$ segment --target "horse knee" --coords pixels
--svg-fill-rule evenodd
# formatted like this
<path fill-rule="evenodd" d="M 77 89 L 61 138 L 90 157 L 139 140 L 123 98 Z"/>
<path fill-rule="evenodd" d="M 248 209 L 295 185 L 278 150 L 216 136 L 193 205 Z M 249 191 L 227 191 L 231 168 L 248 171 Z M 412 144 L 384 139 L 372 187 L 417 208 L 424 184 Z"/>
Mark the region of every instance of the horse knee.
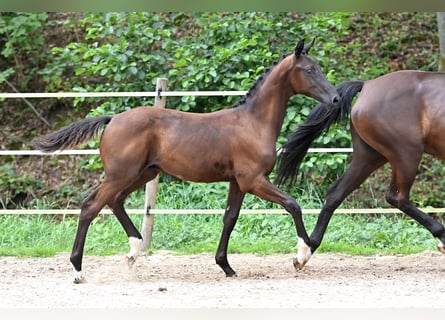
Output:
<path fill-rule="evenodd" d="M 223 224 L 227 226 L 234 225 L 235 225 L 237 220 L 238 220 L 239 214 L 239 209 L 237 210 L 235 210 L 229 206 L 228 206 L 225 211 L 223 217 Z"/>
<path fill-rule="evenodd" d="M 237 215 L 225 214 L 223 218 L 223 224 L 227 226 L 231 226 L 235 224 L 237 220 L 238 216 Z"/>
<path fill-rule="evenodd" d="M 298 204 L 293 198 L 289 197 L 285 202 L 283 206 L 284 206 L 287 211 L 293 215 L 298 214 L 296 215 L 301 215 L 302 213 L 300 206 Z"/>
<path fill-rule="evenodd" d="M 442 240 L 440 241 L 445 240 L 445 227 L 441 224 L 439 222 L 433 226 L 431 230 L 432 235 L 437 238 L 441 239 Z"/>

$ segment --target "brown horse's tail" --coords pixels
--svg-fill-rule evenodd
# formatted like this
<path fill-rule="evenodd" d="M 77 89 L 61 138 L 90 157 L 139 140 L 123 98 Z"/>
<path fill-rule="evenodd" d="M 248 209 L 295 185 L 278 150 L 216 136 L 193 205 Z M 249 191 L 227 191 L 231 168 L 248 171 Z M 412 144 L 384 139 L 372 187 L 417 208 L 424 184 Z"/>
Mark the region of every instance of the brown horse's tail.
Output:
<path fill-rule="evenodd" d="M 309 114 L 306 121 L 298 127 L 296 131 L 290 135 L 286 143 L 283 145 L 282 150 L 278 157 L 278 164 L 277 175 L 275 179 L 275 184 L 282 185 L 286 184 L 290 185 L 295 182 L 299 167 L 309 148 L 312 142 L 326 130 L 335 122 L 342 122 L 349 118 L 352 105 L 352 101 L 355 95 L 360 92 L 364 84 L 364 81 L 348 81 L 341 84 L 336 88 L 340 96 L 341 102 L 337 107 L 332 107 L 320 102 Z"/>
<path fill-rule="evenodd" d="M 74 147 L 93 138 L 99 131 L 102 127 L 110 122 L 112 118 L 111 116 L 100 116 L 98 117 L 84 119 L 69 125 L 57 131 L 44 136 L 33 139 L 32 144 L 36 149 L 46 152 L 52 152 L 57 150 L 61 150 Z"/>

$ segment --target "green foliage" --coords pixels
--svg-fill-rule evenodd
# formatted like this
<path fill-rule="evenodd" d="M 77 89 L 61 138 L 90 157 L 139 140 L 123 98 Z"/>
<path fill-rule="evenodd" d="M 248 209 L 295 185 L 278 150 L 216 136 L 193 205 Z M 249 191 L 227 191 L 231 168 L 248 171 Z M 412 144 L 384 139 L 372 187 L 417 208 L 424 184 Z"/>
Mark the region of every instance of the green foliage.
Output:
<path fill-rule="evenodd" d="M 433 238 L 428 231 L 413 220 L 405 219 L 403 215 L 399 214 L 393 214 L 390 216 L 383 215 L 371 216 L 346 216 L 334 215 L 330 223 L 322 244 L 320 248 L 320 252 L 345 252 L 355 254 L 373 254 L 376 252 L 393 254 L 398 253 L 405 254 L 427 250 L 434 250 L 437 240 Z"/>
<path fill-rule="evenodd" d="M 84 91 L 136 91 L 153 90 L 156 77 L 168 77 L 171 90 L 247 90 L 263 72 L 284 54 L 290 52 L 299 40 L 317 38 L 317 42 L 311 53 L 321 64 L 333 83 L 337 74 L 343 69 L 338 58 L 346 51 L 345 47 L 336 46 L 337 39 L 346 34 L 350 13 L 328 13 L 297 15 L 282 13 L 258 13 L 250 12 L 227 14 L 205 12 L 199 13 L 154 14 L 150 13 L 98 13 L 85 15 L 80 24 L 85 31 L 82 41 L 72 42 L 64 47 L 56 47 L 52 49 L 54 61 L 46 69 L 57 70 L 67 78 L 66 85 L 73 85 L 67 90 Z M 236 102 L 237 97 L 185 97 L 168 99 L 168 107 L 185 111 L 209 112 L 224 108 Z M 91 110 L 90 115 L 115 114 L 142 104 L 150 104 L 150 101 L 132 98 L 94 99 L 75 99 L 74 105 L 85 102 L 99 104 Z M 283 134 L 294 129 L 303 121 L 314 105 L 314 100 L 300 95 L 290 100 L 287 114 L 282 129 Z M 96 157 L 92 157 L 84 166 L 92 170 L 98 162 Z M 326 165 L 338 173 L 341 169 L 336 162 Z M 284 134 L 279 138 L 278 147 L 286 140 Z"/>
<path fill-rule="evenodd" d="M 10 206 L 14 206 L 25 200 L 28 196 L 33 194 L 34 189 L 39 189 L 43 188 L 43 183 L 35 179 L 31 176 L 27 174 L 23 175 L 19 175 L 16 171 L 14 167 L 11 163 L 8 163 L 0 165 L 0 209 L 4 209 Z"/>
<path fill-rule="evenodd" d="M 3 231 L 0 235 L 0 255 L 31 256 L 53 256 L 59 253 L 69 251 L 71 247 L 76 228 L 76 220 L 70 219 L 63 219 L 61 222 L 58 217 L 48 216 L 9 216 L 0 216 L 0 227 Z"/>
<path fill-rule="evenodd" d="M 338 36 L 336 32 L 346 22 L 349 14 L 329 13 L 319 15 L 310 23 L 306 23 L 306 17 L 293 16 L 283 13 L 258 13 L 248 12 L 233 14 L 205 13 L 176 13 L 172 14 L 160 13 L 124 13 L 88 14 L 79 22 L 85 31 L 83 41 L 73 42 L 62 48 L 58 47 L 53 48 L 54 62 L 48 68 L 53 70 L 55 65 L 65 65 L 70 67 L 62 72 L 72 73 L 71 79 L 77 79 L 71 89 L 82 91 L 134 91 L 153 90 L 156 77 L 168 77 L 171 90 L 247 90 L 259 76 L 283 54 L 290 52 L 301 38 L 308 41 L 322 31 L 313 53 L 315 57 L 322 59 L 327 54 L 335 55 L 337 48 L 333 45 L 323 50 L 326 41 L 334 43 Z M 184 97 L 177 99 L 169 99 L 169 107 L 185 111 L 208 112 L 221 109 L 237 101 L 236 97 Z M 117 113 L 140 104 L 140 100 L 129 98 L 121 98 L 103 102 L 92 111 L 92 115 Z M 301 102 L 311 109 L 313 101 L 309 99 Z M 331 63 L 337 60 L 332 56 Z M 325 32 L 329 29 L 328 37 Z"/>
<path fill-rule="evenodd" d="M 421 161 L 416 179 L 412 189 L 411 196 L 412 200 L 421 207 L 443 207 L 445 195 L 445 179 L 439 178 L 437 177 L 445 177 L 445 168 L 442 160 L 437 159 L 425 154 Z"/>
<path fill-rule="evenodd" d="M 42 63 L 46 58 L 44 46 L 45 40 L 41 31 L 44 27 L 47 16 L 47 13 L 0 13 L 0 42 L 2 45 L 1 56 L 11 61 L 13 68 L 9 68 L 3 71 L 0 75 L 0 84 L 14 72 L 16 78 L 15 82 L 19 84 L 18 88 L 26 88 L 26 87 L 41 67 Z"/>

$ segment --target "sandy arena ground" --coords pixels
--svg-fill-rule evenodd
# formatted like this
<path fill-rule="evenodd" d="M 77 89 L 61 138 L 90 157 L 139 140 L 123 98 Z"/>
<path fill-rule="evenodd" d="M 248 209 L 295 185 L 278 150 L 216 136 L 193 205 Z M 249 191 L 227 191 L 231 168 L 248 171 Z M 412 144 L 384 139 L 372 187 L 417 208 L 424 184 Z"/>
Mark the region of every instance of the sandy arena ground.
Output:
<path fill-rule="evenodd" d="M 47 258 L 28 258 L 0 257 L 0 307 L 7 308 L 189 308 L 199 307 L 220 308 L 296 308 L 445 308 L 445 255 L 435 251 L 406 256 L 353 256 L 337 254 L 315 254 L 303 270 L 295 271 L 291 262 L 293 254 L 263 256 L 250 254 L 229 254 L 229 261 L 238 274 L 236 278 L 226 278 L 214 261 L 213 253 L 185 256 L 177 256 L 167 252 L 156 252 L 148 256 L 140 256 L 133 269 L 129 270 L 124 261 L 124 255 L 104 257 L 88 256 L 84 257 L 84 270 L 88 283 L 77 285 L 72 283 L 72 271 L 68 254 Z"/>

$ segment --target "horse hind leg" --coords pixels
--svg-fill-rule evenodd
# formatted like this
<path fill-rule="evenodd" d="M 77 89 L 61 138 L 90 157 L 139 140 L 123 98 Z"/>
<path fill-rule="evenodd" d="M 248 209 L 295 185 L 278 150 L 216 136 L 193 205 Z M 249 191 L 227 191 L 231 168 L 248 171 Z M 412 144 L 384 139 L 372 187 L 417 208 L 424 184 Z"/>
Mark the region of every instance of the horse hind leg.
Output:
<path fill-rule="evenodd" d="M 74 282 L 75 284 L 86 282 L 85 278 L 82 271 L 82 263 L 83 255 L 87 232 L 89 227 L 91 223 L 105 205 L 106 201 L 103 197 L 100 196 L 101 186 L 100 186 L 95 190 L 83 201 L 79 218 L 77 230 L 70 258 L 72 264 L 74 269 Z"/>
<path fill-rule="evenodd" d="M 142 172 L 141 172 L 136 180 L 130 183 L 119 192 L 116 195 L 108 204 L 116 217 L 127 234 L 130 247 L 130 251 L 126 255 L 127 264 L 129 268 L 133 267 L 141 250 L 143 240 L 141 235 L 129 217 L 124 207 L 124 203 L 129 194 L 142 186 L 147 182 L 155 178 L 158 173 L 158 170 L 148 167 Z"/>
<path fill-rule="evenodd" d="M 139 256 L 142 245 L 143 240 L 141 235 L 132 222 L 125 210 L 124 205 L 124 200 L 114 201 L 114 202 L 110 207 L 118 220 L 125 231 L 128 237 L 129 247 L 130 245 L 130 251 L 126 255 L 126 261 L 129 268 L 132 268 L 138 256 Z"/>
<path fill-rule="evenodd" d="M 437 247 L 440 252 L 445 253 L 444 243 L 445 245 L 445 227 L 433 218 L 417 208 L 410 200 L 409 197 L 410 190 L 415 178 L 418 164 L 420 160 L 420 155 L 417 161 L 405 162 L 399 159 L 399 161 L 391 163 L 392 167 L 392 178 L 390 186 L 385 195 L 387 202 L 393 205 L 425 227 L 433 236 L 439 239 Z M 410 159 L 408 156 L 401 159 Z"/>
<path fill-rule="evenodd" d="M 136 254 L 139 252 L 142 240 L 142 237 L 130 220 L 123 207 L 123 203 L 126 197 L 130 193 L 125 191 L 125 186 L 131 183 L 114 180 L 110 180 L 106 177 L 102 183 L 83 201 L 76 234 L 70 260 L 74 268 L 74 283 L 82 283 L 86 281 L 82 271 L 82 265 L 83 253 L 88 229 L 91 223 L 105 205 L 110 207 L 128 235 L 131 249 L 128 258 L 134 262 Z"/>

